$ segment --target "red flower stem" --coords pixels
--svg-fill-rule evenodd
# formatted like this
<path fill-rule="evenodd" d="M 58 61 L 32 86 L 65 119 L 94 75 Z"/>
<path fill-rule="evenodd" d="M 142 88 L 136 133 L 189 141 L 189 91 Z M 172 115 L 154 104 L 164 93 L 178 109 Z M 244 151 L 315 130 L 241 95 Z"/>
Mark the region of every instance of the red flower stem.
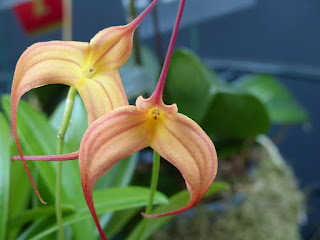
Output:
<path fill-rule="evenodd" d="M 180 3 L 178 11 L 174 28 L 172 34 L 167 53 L 166 57 L 161 73 L 158 83 L 154 92 L 151 97 L 154 101 L 155 103 L 161 101 L 164 87 L 171 59 L 177 36 L 180 24 L 183 11 L 185 3 L 185 0 L 181 0 Z"/>
<path fill-rule="evenodd" d="M 170 62 L 174 47 L 177 36 L 178 31 L 185 3 L 185 0 L 180 0 L 180 3 L 178 11 L 174 28 L 172 34 L 167 53 L 160 77 L 155 91 L 151 97 L 155 102 L 162 101 L 162 95 L 165 82 Z M 153 205 L 154 197 L 157 187 L 159 173 L 160 163 L 160 155 L 155 151 L 153 151 L 154 156 L 153 163 L 153 167 L 151 179 L 150 190 L 150 194 L 148 204 L 145 211 L 147 215 L 151 215 Z M 136 240 L 144 239 L 145 230 L 147 226 L 148 220 L 147 218 L 144 218 L 139 226 L 140 227 L 136 236 Z M 141 214 L 144 215 L 144 213 Z"/>

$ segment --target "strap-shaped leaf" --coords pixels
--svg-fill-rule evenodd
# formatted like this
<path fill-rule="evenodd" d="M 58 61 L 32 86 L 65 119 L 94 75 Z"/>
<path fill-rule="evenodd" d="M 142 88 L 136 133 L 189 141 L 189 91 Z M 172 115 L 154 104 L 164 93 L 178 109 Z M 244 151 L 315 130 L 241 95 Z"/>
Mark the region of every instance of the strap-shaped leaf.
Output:
<path fill-rule="evenodd" d="M 0 231 L 0 240 L 6 239 L 7 222 L 9 205 L 9 198 L 10 176 L 10 130 L 9 125 L 7 121 L 2 113 L 0 113 L 0 133 L 1 131 L 0 138 L 0 167 L 1 171 L 0 178 Z"/>

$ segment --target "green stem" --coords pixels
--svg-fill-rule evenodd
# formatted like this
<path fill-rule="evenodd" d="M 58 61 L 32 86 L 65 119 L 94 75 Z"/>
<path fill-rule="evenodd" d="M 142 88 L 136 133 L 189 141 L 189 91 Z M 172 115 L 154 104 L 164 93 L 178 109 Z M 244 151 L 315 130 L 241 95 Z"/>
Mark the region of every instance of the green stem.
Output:
<path fill-rule="evenodd" d="M 64 138 L 68 128 L 71 116 L 74 103 L 75 96 L 77 92 L 76 88 L 70 87 L 66 101 L 65 109 L 59 131 L 58 132 L 57 153 L 59 155 L 63 153 L 64 142 Z M 62 240 L 64 239 L 64 234 L 62 216 L 61 202 L 62 168 L 62 162 L 59 161 L 57 164 L 58 164 L 57 168 L 56 183 L 56 187 L 55 191 L 56 191 L 55 198 L 56 220 L 57 218 L 58 231 L 59 239 Z"/>
<path fill-rule="evenodd" d="M 148 204 L 145 211 L 146 214 L 151 214 L 152 212 L 152 210 L 154 198 L 155 193 L 157 189 L 159 173 L 160 165 L 160 155 L 155 151 L 153 151 L 153 164 L 151 181 L 150 188 L 150 194 Z M 136 239 L 139 240 L 143 239 L 144 232 L 146 228 L 147 223 L 149 219 L 148 218 L 144 218 L 142 222 L 141 227 L 139 231 L 138 236 Z"/>

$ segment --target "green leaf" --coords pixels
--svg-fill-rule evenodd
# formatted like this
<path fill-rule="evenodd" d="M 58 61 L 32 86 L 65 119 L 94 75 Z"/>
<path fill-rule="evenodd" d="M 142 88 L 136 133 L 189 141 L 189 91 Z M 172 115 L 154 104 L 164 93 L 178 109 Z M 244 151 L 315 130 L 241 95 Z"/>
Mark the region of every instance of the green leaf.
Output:
<path fill-rule="evenodd" d="M 100 178 L 96 184 L 96 188 L 104 188 L 119 187 L 123 187 L 128 186 L 131 180 L 135 170 L 138 159 L 138 153 L 136 153 L 120 161 L 109 170 L 107 174 Z"/>
<path fill-rule="evenodd" d="M 187 50 L 178 50 L 173 54 L 168 73 L 166 85 L 166 91 L 169 95 L 171 102 L 176 103 L 180 112 L 186 115 L 197 122 L 200 122 L 203 118 L 209 106 L 212 97 L 210 93 L 210 87 L 216 87 L 220 84 L 217 78 L 194 54 Z"/>
<path fill-rule="evenodd" d="M 10 176 L 10 129 L 7 121 L 2 113 L 0 113 L 0 214 L 0 240 L 8 239 L 6 237 L 7 224 L 9 205 L 9 198 Z"/>
<path fill-rule="evenodd" d="M 55 217 L 43 217 L 36 220 L 29 226 L 25 229 L 23 229 L 23 232 L 18 236 L 17 240 L 22 240 L 31 239 L 31 237 L 37 234 L 42 231 L 46 228 L 51 225 L 56 221 Z M 54 240 L 58 239 L 56 232 L 52 232 L 54 233 L 49 234 L 44 238 L 42 239 L 49 240 Z"/>
<path fill-rule="evenodd" d="M 156 207 L 152 213 L 154 214 L 168 212 L 178 209 L 184 206 L 188 203 L 189 199 L 189 193 L 186 189 L 169 198 L 169 202 L 167 204 Z M 147 223 L 143 236 L 141 240 L 149 238 L 152 234 L 167 222 L 175 216 L 172 215 L 164 217 L 156 218 L 150 218 Z M 230 188 L 229 184 L 222 182 L 214 182 L 206 193 L 205 198 L 223 190 L 226 190 Z M 127 240 L 135 240 L 140 229 L 142 222 L 142 220 L 131 232 Z"/>
<path fill-rule="evenodd" d="M 100 190 L 94 191 L 94 201 L 97 213 L 97 214 L 101 214 L 106 213 L 112 211 L 116 211 L 146 206 L 149 198 L 150 191 L 148 188 L 138 187 L 127 187 L 123 188 L 116 188 Z M 65 226 L 81 221 L 85 219 L 90 219 L 91 215 L 88 209 L 87 205 L 84 200 L 76 203 L 78 204 L 76 213 L 64 218 L 63 225 Z M 41 239 L 51 233 L 58 229 L 56 224 L 53 225 L 44 230 L 31 238 L 33 240 Z M 168 202 L 167 198 L 161 193 L 156 191 L 155 198 L 155 204 L 162 204 Z"/>
<path fill-rule="evenodd" d="M 12 162 L 10 168 L 10 186 L 9 219 L 14 217 L 21 212 L 27 208 L 30 200 L 31 187 L 29 179 L 22 164 L 18 162 Z M 16 236 L 19 232 L 19 228 L 12 229 L 8 228 L 8 239 L 16 239 Z M 15 142 L 11 142 L 11 156 L 18 155 L 18 151 L 16 147 Z"/>
<path fill-rule="evenodd" d="M 208 190 L 205 195 L 204 198 L 208 197 L 219 192 L 224 190 L 228 190 L 230 189 L 230 185 L 228 183 L 224 182 L 220 182 L 216 181 L 218 182 L 214 182 Z"/>
<path fill-rule="evenodd" d="M 19 214 L 15 217 L 9 220 L 9 227 L 16 228 L 16 227 L 20 227 L 29 222 L 31 222 L 43 217 L 54 216 L 55 218 L 55 206 L 52 205 L 48 206 L 43 206 L 24 211 Z M 75 211 L 75 209 L 71 206 L 63 205 L 61 208 L 63 214 L 69 214 Z"/>
<path fill-rule="evenodd" d="M 126 224 L 138 213 L 140 209 L 138 208 L 133 208 L 135 209 L 131 209 L 115 212 L 113 215 L 105 229 L 105 231 L 108 235 L 109 238 L 111 238 L 116 234 L 121 231 Z"/>
<path fill-rule="evenodd" d="M 19 139 L 23 148 L 25 155 L 51 155 L 56 153 L 57 137 L 57 131 L 50 123 L 44 114 L 40 113 L 34 109 L 24 101 L 20 101 L 17 117 L 17 122 Z M 56 162 L 44 162 L 38 161 L 36 162 L 28 162 L 28 165 L 31 169 L 34 165 L 39 172 L 41 177 L 38 185 L 43 196 L 44 200 L 48 201 L 48 203 L 53 202 L 53 197 L 55 194 L 56 170 Z M 62 199 L 65 203 L 69 199 L 73 198 L 74 195 L 82 192 L 81 187 L 80 178 L 77 161 L 70 161 L 68 162 L 64 162 L 63 167 L 63 171 L 69 174 L 63 174 Z M 7 116 L 10 117 L 10 97 L 5 95 L 2 99 L 2 105 Z M 43 193 L 49 190 L 50 195 Z M 68 150 L 68 146 L 66 144 L 66 151 Z M 45 184 L 45 188 L 40 186 Z M 14 163 L 19 165 L 19 162 Z"/>
<path fill-rule="evenodd" d="M 257 98 L 249 93 L 245 93 L 229 89 L 228 91 L 223 91 L 217 90 L 214 95 L 207 113 L 201 125 L 209 135 L 218 140 L 233 139 L 241 139 L 255 136 L 261 133 L 264 133 L 268 131 L 270 124 L 268 114 L 263 103 Z"/>
<path fill-rule="evenodd" d="M 270 75 L 259 74 L 245 77 L 240 79 L 236 82 L 236 86 L 241 89 L 249 92 L 261 100 L 266 106 L 269 115 L 272 122 L 280 124 L 292 124 L 303 123 L 308 121 L 308 115 L 303 107 L 299 104 L 297 102 L 291 94 L 280 82 Z"/>
<path fill-rule="evenodd" d="M 17 122 L 19 139 L 24 148 L 24 155 L 46 155 L 55 153 L 56 145 L 56 132 L 49 123 L 45 116 L 35 110 L 29 105 L 25 101 L 20 101 L 17 117 Z M 29 162 L 28 165 L 29 167 L 36 166 L 42 177 L 52 197 L 54 195 L 55 179 L 55 163 L 51 162 Z M 6 95 L 2 97 L 2 105 L 5 112 L 8 117 L 10 117 L 10 97 Z M 52 201 L 48 195 L 44 195 L 43 197 L 45 201 Z"/>

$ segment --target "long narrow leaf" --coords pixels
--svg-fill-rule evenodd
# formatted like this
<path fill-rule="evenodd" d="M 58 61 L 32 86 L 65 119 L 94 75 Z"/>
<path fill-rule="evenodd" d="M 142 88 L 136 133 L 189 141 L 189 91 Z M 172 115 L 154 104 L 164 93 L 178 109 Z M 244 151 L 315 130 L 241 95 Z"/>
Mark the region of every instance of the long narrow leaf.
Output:
<path fill-rule="evenodd" d="M 189 194 L 187 190 L 183 190 L 169 198 L 169 202 L 167 204 L 159 206 L 160 207 L 155 208 L 152 214 L 162 213 L 163 212 L 167 212 L 183 207 L 189 200 Z M 157 230 L 167 222 L 175 216 L 172 215 L 168 216 L 159 218 L 153 218 L 148 220 L 146 228 L 141 240 L 147 239 L 148 238 Z M 229 185 L 227 183 L 221 182 L 214 182 L 207 192 L 205 196 L 206 197 L 207 197 L 220 191 L 224 190 L 229 189 Z M 132 231 L 127 239 L 128 240 L 133 240 L 137 239 L 142 222 L 140 222 Z"/>
<path fill-rule="evenodd" d="M 97 213 L 100 214 L 106 213 L 112 211 L 117 211 L 145 206 L 146 206 L 149 197 L 150 191 L 148 188 L 138 187 L 126 187 L 124 188 L 116 188 L 94 191 L 94 199 Z M 91 215 L 84 201 L 77 207 L 77 212 L 65 218 L 63 223 L 65 227 L 66 226 L 86 219 L 91 219 Z M 54 224 L 31 238 L 31 240 L 36 240 L 41 239 L 57 230 L 58 228 L 56 224 Z M 161 192 L 156 192 L 155 197 L 155 204 L 162 204 L 167 203 L 167 199 Z"/>
<path fill-rule="evenodd" d="M 22 164 L 17 162 L 15 164 L 14 162 L 10 164 L 10 189 L 9 200 L 10 198 L 9 205 L 9 220 L 15 217 L 27 208 L 29 203 L 30 198 L 31 188 L 27 174 L 25 174 L 25 170 Z M 17 235 L 20 231 L 19 226 L 8 227 L 7 231 L 8 239 L 16 239 Z M 19 154 L 15 143 L 11 141 L 11 156 Z"/>
<path fill-rule="evenodd" d="M 6 234 L 8 214 L 9 204 L 9 198 L 10 176 L 10 133 L 9 126 L 3 114 L 0 112 L 0 240 L 6 239 Z"/>
<path fill-rule="evenodd" d="M 29 155 L 43 155 L 54 154 L 56 149 L 56 132 L 49 123 L 43 114 L 41 114 L 35 110 L 29 105 L 22 100 L 19 105 L 18 113 L 17 117 L 18 121 L 18 133 L 20 141 L 24 148 L 24 154 Z M 56 174 L 55 163 L 51 162 L 41 162 L 33 163 L 29 162 L 28 165 L 31 166 L 36 166 L 40 173 L 43 180 L 47 188 L 51 194 L 51 196 L 47 194 L 43 196 L 48 203 L 49 203 L 53 200 L 49 198 L 54 195 L 55 187 L 55 176 Z M 10 100 L 9 96 L 5 96 L 1 98 L 3 108 L 7 116 L 10 117 Z"/>
<path fill-rule="evenodd" d="M 37 220 L 42 217 L 54 216 L 55 214 L 55 206 L 51 205 L 52 206 L 43 206 L 29 210 L 24 211 L 14 218 L 12 218 L 9 222 L 9 226 L 14 225 L 15 227 L 20 226 L 29 222 L 31 222 Z M 61 209 L 63 214 L 68 214 L 73 212 L 76 210 L 71 206 L 63 205 Z"/>
<path fill-rule="evenodd" d="M 108 233 L 108 237 L 111 238 L 116 234 L 121 231 L 122 228 L 140 211 L 143 209 L 135 208 L 133 209 L 131 209 L 115 212 L 113 215 L 105 229 L 105 232 Z"/>

